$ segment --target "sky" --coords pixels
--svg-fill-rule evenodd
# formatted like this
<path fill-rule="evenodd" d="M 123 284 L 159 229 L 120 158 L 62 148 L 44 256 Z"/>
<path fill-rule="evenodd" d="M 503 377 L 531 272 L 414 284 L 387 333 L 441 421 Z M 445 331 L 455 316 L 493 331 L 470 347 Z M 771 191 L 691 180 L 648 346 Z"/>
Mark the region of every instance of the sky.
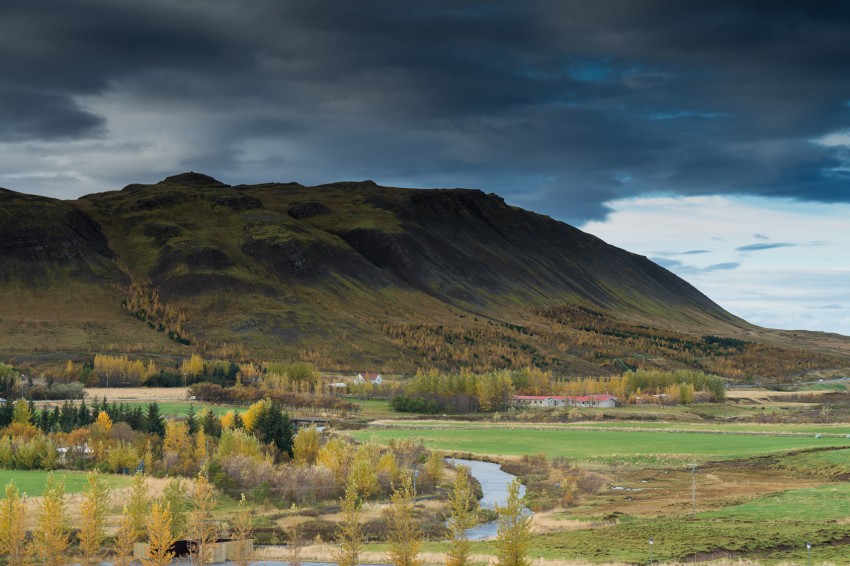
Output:
<path fill-rule="evenodd" d="M 299 182 L 306 184 L 368 179 L 390 186 L 477 188 L 502 195 L 509 203 L 555 217 L 649 258 L 685 278 L 731 312 L 763 326 L 850 332 L 850 5 L 843 1 L 606 0 L 446 1 L 135 0 L 4 0 L 0 6 L 0 187 L 65 199 L 194 170 L 230 183 Z"/>

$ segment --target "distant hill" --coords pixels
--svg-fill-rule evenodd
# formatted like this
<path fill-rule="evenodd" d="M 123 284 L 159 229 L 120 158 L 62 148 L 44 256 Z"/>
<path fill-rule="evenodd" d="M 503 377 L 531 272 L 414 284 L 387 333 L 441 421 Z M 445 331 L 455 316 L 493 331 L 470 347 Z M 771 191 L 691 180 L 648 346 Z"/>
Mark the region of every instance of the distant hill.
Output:
<path fill-rule="evenodd" d="M 370 181 L 332 183 L 309 188 L 296 183 L 229 186 L 200 173 L 183 173 L 151 185 L 134 184 L 117 191 L 88 195 L 72 203 L 0 190 L 0 355 L 47 364 L 70 356 L 81 360 L 100 350 L 147 356 L 180 356 L 199 350 L 210 356 L 268 359 L 304 359 L 326 369 L 370 368 L 407 373 L 421 367 L 493 369 L 533 364 L 563 373 L 600 374 L 632 367 L 697 367 L 745 378 L 744 360 L 763 374 L 785 374 L 846 365 L 848 342 L 844 337 L 762 330 L 728 313 L 685 281 L 652 262 L 546 216 L 507 205 L 500 197 L 475 190 L 419 190 L 381 187 Z"/>

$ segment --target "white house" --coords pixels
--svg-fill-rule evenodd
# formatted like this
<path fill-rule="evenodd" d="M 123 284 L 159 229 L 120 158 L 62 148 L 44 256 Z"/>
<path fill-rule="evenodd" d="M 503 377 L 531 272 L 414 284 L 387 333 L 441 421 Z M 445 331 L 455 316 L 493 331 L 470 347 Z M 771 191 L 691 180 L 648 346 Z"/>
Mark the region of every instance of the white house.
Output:
<path fill-rule="evenodd" d="M 558 407 L 562 406 L 611 408 L 616 406 L 617 397 L 609 394 L 594 394 L 596 395 L 576 396 L 539 396 L 517 395 L 513 397 L 513 405 L 520 407 Z"/>
<path fill-rule="evenodd" d="M 365 372 L 363 373 L 358 373 L 354 381 L 355 384 L 361 384 L 368 380 L 371 384 L 376 385 L 381 385 L 383 380 L 380 373 Z"/>

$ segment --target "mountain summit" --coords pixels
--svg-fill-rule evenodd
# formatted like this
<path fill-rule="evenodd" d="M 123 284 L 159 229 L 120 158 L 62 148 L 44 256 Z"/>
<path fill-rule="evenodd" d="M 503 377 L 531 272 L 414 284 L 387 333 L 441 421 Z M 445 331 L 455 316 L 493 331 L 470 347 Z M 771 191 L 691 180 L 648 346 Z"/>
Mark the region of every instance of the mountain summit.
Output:
<path fill-rule="evenodd" d="M 728 337 L 737 341 L 787 338 L 758 329 L 728 313 L 682 279 L 645 258 L 619 249 L 562 222 L 506 204 L 499 196 L 471 189 L 429 190 L 382 187 L 371 181 L 331 183 L 309 188 L 296 183 L 229 186 L 205 174 L 191 172 L 172 176 L 154 185 L 133 184 L 120 191 L 92 194 L 71 203 L 0 190 L 0 260 L 3 264 L 0 335 L 10 336 L 3 354 L 49 357 L 51 351 L 83 357 L 90 351 L 112 350 L 177 356 L 199 348 L 212 355 L 236 352 L 242 357 L 301 358 L 326 368 L 376 367 L 403 372 L 426 366 L 487 369 L 531 364 L 566 371 L 600 374 L 648 357 L 663 365 L 694 366 L 689 360 L 653 355 L 646 344 L 661 341 L 669 348 L 692 341 L 711 354 L 704 337 Z"/>

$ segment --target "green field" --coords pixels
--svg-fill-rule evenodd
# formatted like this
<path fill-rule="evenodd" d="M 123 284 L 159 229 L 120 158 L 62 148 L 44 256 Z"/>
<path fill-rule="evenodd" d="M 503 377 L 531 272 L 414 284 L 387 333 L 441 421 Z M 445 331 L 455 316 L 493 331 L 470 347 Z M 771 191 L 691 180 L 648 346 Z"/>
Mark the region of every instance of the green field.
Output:
<path fill-rule="evenodd" d="M 784 491 L 737 505 L 733 505 L 719 510 L 701 513 L 699 517 L 709 519 L 730 519 L 744 521 L 834 521 L 846 519 L 850 516 L 850 484 L 830 484 L 814 488 Z"/>
<path fill-rule="evenodd" d="M 31 496 L 40 496 L 43 492 L 49 472 L 37 470 L 10 470 L 0 469 L 0 485 L 5 486 L 12 480 L 21 492 Z M 64 479 L 66 493 L 74 493 L 82 491 L 86 483 L 87 473 L 74 471 L 58 470 L 54 472 L 55 477 Z M 111 487 L 125 487 L 131 485 L 131 477 L 109 474 L 102 474 L 102 476 Z"/>
<path fill-rule="evenodd" d="M 608 463 L 613 461 L 635 463 L 645 465 L 671 465 L 684 462 L 714 460 L 729 460 L 816 447 L 850 446 L 850 439 L 841 438 L 790 437 L 754 435 L 730 435 L 711 433 L 592 430 L 474 429 L 399 429 L 374 429 L 351 432 L 352 436 L 359 440 L 374 438 L 384 443 L 392 439 L 416 438 L 422 440 L 427 447 L 448 451 L 492 455 L 516 456 L 541 453 L 551 458 L 562 456 L 578 462 Z"/>
<path fill-rule="evenodd" d="M 359 417 L 367 419 L 380 419 L 398 417 L 400 414 L 391 407 L 389 401 L 378 399 L 369 399 L 367 400 L 355 399 L 350 400 L 361 407 Z"/>
<path fill-rule="evenodd" d="M 166 417 L 185 417 L 190 407 L 194 405 L 196 413 L 197 414 L 206 409 L 211 409 L 218 417 L 232 410 L 235 410 L 241 413 L 248 409 L 246 407 L 227 405 L 218 405 L 186 401 L 184 402 L 157 402 L 162 415 Z M 148 408 L 149 402 L 128 402 L 124 406 L 135 407 L 141 407 L 144 411 Z"/>
<path fill-rule="evenodd" d="M 583 421 L 571 423 L 532 423 L 510 422 L 496 423 L 488 421 L 463 421 L 431 420 L 424 419 L 398 422 L 393 424 L 408 429 L 420 428 L 435 429 L 503 429 L 514 430 L 518 429 L 537 430 L 574 430 L 591 429 L 595 430 L 618 429 L 628 431 L 637 430 L 705 432 L 735 432 L 739 433 L 809 435 L 819 434 L 847 436 L 850 432 L 850 425 L 845 423 L 837 424 L 785 424 L 694 422 L 670 422 L 614 421 Z"/>

